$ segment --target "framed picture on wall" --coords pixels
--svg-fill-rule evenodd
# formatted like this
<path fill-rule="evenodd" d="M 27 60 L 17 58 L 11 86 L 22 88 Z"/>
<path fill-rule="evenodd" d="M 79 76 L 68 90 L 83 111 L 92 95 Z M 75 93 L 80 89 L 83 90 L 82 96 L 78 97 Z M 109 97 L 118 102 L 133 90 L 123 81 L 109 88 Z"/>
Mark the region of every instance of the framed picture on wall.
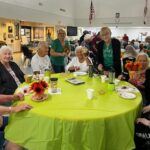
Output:
<path fill-rule="evenodd" d="M 33 38 L 36 39 L 44 39 L 44 27 L 33 27 Z"/>
<path fill-rule="evenodd" d="M 12 26 L 8 26 L 8 33 L 12 33 L 13 31 L 13 27 Z"/>
<path fill-rule="evenodd" d="M 19 40 L 19 23 L 16 23 L 15 26 L 15 40 Z"/>
<path fill-rule="evenodd" d="M 13 38 L 13 34 L 8 34 L 8 38 Z"/>
<path fill-rule="evenodd" d="M 46 38 L 49 34 L 53 40 L 54 38 L 54 27 L 46 27 Z"/>

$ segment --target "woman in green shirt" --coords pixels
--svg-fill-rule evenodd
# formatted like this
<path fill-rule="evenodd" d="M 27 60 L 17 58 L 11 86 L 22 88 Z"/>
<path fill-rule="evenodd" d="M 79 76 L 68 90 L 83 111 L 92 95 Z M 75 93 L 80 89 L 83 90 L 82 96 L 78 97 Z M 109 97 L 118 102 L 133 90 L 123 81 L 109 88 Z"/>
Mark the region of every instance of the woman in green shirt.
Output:
<path fill-rule="evenodd" d="M 66 33 L 63 29 L 59 29 L 58 32 L 58 37 L 57 39 L 53 41 L 52 46 L 51 53 L 50 51 L 51 57 L 51 61 L 53 69 L 55 72 L 56 73 L 65 72 L 65 57 L 67 57 L 70 51 L 70 47 L 69 42 L 65 40 L 66 34 Z"/>

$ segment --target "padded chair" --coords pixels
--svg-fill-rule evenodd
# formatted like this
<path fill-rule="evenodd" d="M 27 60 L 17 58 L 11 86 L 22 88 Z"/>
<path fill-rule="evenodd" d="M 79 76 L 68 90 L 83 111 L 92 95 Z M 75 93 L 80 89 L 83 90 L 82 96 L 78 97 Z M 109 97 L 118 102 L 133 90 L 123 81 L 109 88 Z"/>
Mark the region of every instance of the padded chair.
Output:
<path fill-rule="evenodd" d="M 22 45 L 22 47 L 21 48 L 24 56 L 23 65 L 24 65 L 27 60 L 28 59 L 30 63 L 33 55 L 32 53 L 26 45 Z"/>

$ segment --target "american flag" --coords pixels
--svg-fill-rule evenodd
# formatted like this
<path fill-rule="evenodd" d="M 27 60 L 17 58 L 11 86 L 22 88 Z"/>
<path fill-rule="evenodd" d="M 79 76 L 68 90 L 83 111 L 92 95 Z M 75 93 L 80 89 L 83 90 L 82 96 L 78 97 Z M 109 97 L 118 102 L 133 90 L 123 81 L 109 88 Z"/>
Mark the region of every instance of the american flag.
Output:
<path fill-rule="evenodd" d="M 146 0 L 145 1 L 144 14 L 144 24 L 146 24 L 147 20 L 147 15 L 148 9 L 147 5 L 148 7 L 148 1 Z"/>
<path fill-rule="evenodd" d="M 95 16 L 95 12 L 92 0 L 91 1 L 90 9 L 89 20 L 90 24 L 91 24 L 93 19 Z"/>

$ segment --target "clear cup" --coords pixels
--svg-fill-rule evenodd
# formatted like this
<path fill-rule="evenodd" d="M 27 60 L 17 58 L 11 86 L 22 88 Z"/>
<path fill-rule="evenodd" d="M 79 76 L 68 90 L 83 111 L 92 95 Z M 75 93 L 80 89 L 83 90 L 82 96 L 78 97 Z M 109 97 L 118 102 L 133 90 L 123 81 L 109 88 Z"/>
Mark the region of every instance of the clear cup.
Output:
<path fill-rule="evenodd" d="M 24 76 L 25 82 L 27 83 L 31 83 L 32 81 L 32 75 L 27 74 L 25 75 Z"/>
<path fill-rule="evenodd" d="M 101 82 L 104 83 L 105 83 L 107 76 L 105 75 L 101 75 Z"/>
<path fill-rule="evenodd" d="M 51 91 L 52 93 L 56 93 L 57 91 L 57 84 L 58 78 L 50 78 Z"/>
<path fill-rule="evenodd" d="M 34 78 L 37 80 L 39 80 L 39 77 L 40 71 L 34 71 Z"/>
<path fill-rule="evenodd" d="M 114 82 L 115 85 L 118 85 L 120 81 L 119 79 L 115 79 Z"/>
<path fill-rule="evenodd" d="M 44 74 L 39 74 L 39 80 L 43 80 L 44 78 Z"/>
<path fill-rule="evenodd" d="M 43 78 L 45 82 L 49 83 L 50 82 L 50 78 L 48 76 L 44 76 L 44 78 Z"/>
<path fill-rule="evenodd" d="M 93 99 L 94 95 L 94 89 L 87 89 L 86 93 L 87 91 L 87 97 L 89 100 Z"/>
<path fill-rule="evenodd" d="M 46 76 L 50 77 L 51 73 L 51 70 L 49 69 L 45 69 L 44 77 L 45 76 Z"/>

